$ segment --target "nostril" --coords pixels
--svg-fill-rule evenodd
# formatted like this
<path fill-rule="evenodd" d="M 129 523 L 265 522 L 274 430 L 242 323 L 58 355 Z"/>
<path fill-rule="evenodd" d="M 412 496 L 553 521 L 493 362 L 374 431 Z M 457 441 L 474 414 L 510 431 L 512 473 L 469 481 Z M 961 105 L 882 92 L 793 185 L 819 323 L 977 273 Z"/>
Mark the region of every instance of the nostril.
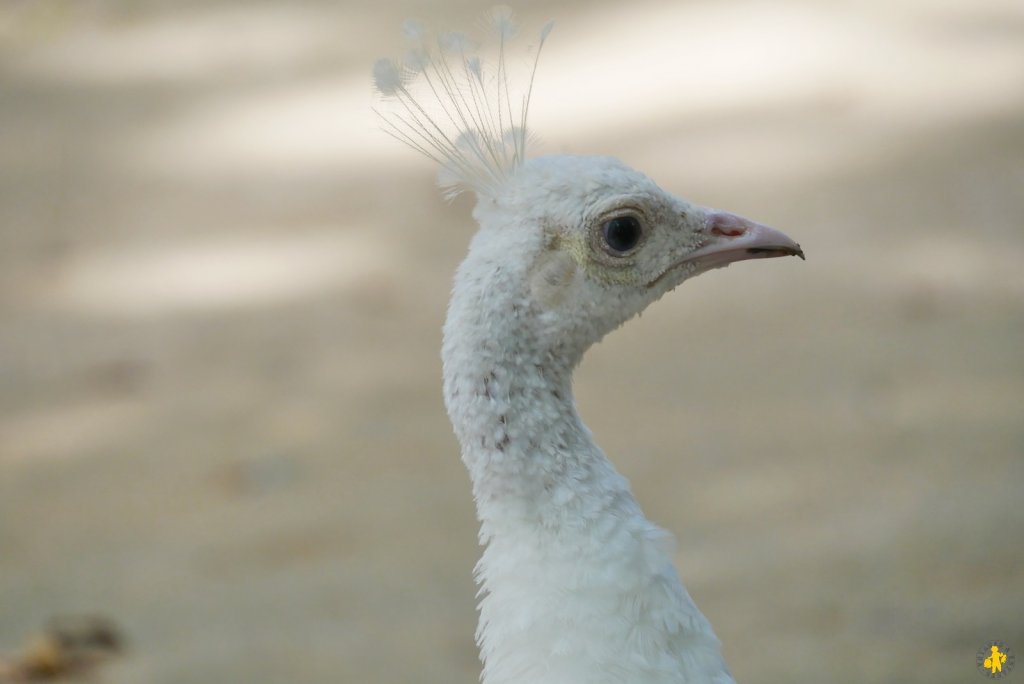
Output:
<path fill-rule="evenodd" d="M 744 228 L 738 226 L 726 227 L 717 225 L 713 225 L 710 232 L 714 235 L 733 237 L 737 237 L 742 235 L 746 232 Z"/>
<path fill-rule="evenodd" d="M 708 232 L 712 235 L 730 237 L 734 238 L 744 235 L 750 227 L 749 222 L 733 214 L 719 211 L 711 212 L 707 217 L 707 226 Z"/>

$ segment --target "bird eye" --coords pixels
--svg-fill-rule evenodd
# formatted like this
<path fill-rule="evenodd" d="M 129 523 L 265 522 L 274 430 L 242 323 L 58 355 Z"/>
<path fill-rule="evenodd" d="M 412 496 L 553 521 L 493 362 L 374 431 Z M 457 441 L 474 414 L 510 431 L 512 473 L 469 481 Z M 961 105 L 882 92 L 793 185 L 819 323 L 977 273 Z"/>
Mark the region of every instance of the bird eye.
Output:
<path fill-rule="evenodd" d="M 643 233 L 640 220 L 630 214 L 613 218 L 604 223 L 602 228 L 603 238 L 608 251 L 614 255 L 620 256 L 636 247 Z"/>

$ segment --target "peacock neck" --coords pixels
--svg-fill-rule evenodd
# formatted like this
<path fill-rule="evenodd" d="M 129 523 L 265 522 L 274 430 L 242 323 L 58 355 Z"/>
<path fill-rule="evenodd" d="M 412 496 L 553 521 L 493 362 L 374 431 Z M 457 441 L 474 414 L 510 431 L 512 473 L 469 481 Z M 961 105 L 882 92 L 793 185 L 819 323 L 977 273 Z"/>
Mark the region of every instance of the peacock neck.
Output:
<path fill-rule="evenodd" d="M 577 414 L 572 394 L 572 374 L 587 345 L 552 344 L 536 326 L 542 318 L 518 285 L 526 279 L 502 258 L 488 259 L 472 251 L 458 271 L 444 331 L 444 398 L 472 483 L 485 549 L 475 572 L 482 594 L 477 638 L 484 665 L 483 684 L 564 684 L 568 682 L 659 684 L 671 682 L 731 684 L 711 628 L 679 582 L 672 563 L 672 538 L 644 517 L 624 480 L 600 451 Z"/>
<path fill-rule="evenodd" d="M 572 392 L 572 374 L 582 355 L 582 349 L 540 341 L 533 323 L 537 318 L 527 298 L 508 283 L 519 280 L 508 273 L 488 269 L 486 282 L 469 279 L 462 268 L 457 278 L 445 328 L 443 351 L 445 401 L 470 476 L 485 541 L 505 529 L 558 529 L 563 535 L 611 506 L 618 512 L 640 515 L 626 483 L 598 448 L 577 413 Z"/>

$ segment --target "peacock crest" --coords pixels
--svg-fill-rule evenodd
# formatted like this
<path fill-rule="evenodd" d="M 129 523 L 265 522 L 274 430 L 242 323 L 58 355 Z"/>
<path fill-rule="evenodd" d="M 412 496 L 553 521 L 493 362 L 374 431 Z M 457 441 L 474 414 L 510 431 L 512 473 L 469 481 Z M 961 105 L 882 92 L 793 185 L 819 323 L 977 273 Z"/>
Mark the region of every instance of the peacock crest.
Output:
<path fill-rule="evenodd" d="M 525 160 L 529 138 L 527 123 L 532 88 L 541 50 L 554 22 L 546 22 L 535 41 L 526 48 L 526 60 L 510 57 L 521 34 L 510 7 L 501 6 L 491 9 L 473 35 L 461 32 L 434 32 L 418 21 L 407 20 L 402 27 L 408 49 L 402 59 L 382 58 L 375 63 L 373 71 L 374 84 L 384 106 L 374 108 L 385 132 L 440 164 L 439 183 L 449 199 L 468 189 L 492 197 Z M 525 81 L 525 90 L 516 86 Z"/>

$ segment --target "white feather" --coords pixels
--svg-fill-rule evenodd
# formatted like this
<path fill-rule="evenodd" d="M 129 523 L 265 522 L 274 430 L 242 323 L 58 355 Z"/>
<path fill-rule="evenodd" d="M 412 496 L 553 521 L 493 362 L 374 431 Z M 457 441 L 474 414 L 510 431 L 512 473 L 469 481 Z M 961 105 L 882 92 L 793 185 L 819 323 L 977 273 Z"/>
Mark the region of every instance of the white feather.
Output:
<path fill-rule="evenodd" d="M 526 126 L 533 80 L 542 47 L 553 26 L 552 21 L 545 24 L 532 51 L 529 77 L 525 90 L 520 93 L 513 88 L 515 63 L 507 55 L 518 33 L 511 10 L 501 6 L 491 12 L 483 41 L 475 41 L 462 32 L 442 32 L 434 35 L 421 23 L 409 20 L 403 24 L 403 32 L 410 45 L 401 64 L 391 59 L 379 59 L 374 68 L 374 82 L 377 92 L 391 106 L 376 109 L 386 132 L 439 164 L 441 168 L 439 181 L 449 198 L 468 188 L 482 195 L 494 195 L 525 159 L 530 138 Z M 476 52 L 477 44 L 494 44 L 495 57 L 490 61 Z"/>

